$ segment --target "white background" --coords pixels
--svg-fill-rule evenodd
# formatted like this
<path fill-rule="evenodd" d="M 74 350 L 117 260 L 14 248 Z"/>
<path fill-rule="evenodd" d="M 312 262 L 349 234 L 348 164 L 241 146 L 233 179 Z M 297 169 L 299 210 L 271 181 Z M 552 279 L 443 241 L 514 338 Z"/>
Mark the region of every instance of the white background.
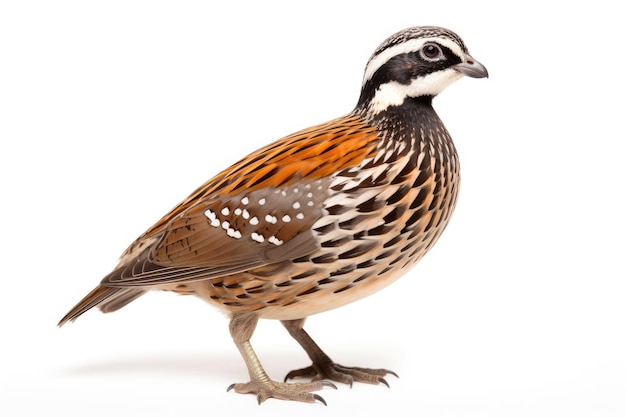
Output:
<path fill-rule="evenodd" d="M 532 1 L 518 3 L 420 1 L 334 2 L 175 2 L 127 1 L 6 1 L 0 7 L 0 141 L 2 287 L 0 291 L 0 416 L 62 415 L 67 416 L 417 415 L 422 416 L 626 416 L 626 325 L 625 220 L 624 45 L 623 14 L 601 0 L 588 7 Z M 245 367 L 228 334 L 226 317 L 198 299 L 151 292 L 114 315 L 92 312 L 59 330 L 55 323 L 110 270 L 128 244 L 201 183 L 250 151 L 293 131 L 349 112 L 357 101 L 364 64 L 377 45 L 394 31 L 420 24 L 437 24 L 457 31 L 491 74 L 490 80 L 461 79 L 437 98 L 434 105 L 455 139 L 462 161 L 463 185 L 455 216 L 435 249 L 402 280 L 378 294 L 346 307 L 310 318 L 306 328 L 332 357 L 342 364 L 393 368 L 401 379 L 388 378 L 392 388 L 359 385 L 321 392 L 329 407 L 271 400 L 258 407 L 254 397 L 225 392 L 228 385 L 248 379 Z M 252 341 L 270 375 L 280 380 L 289 369 L 308 365 L 308 358 L 277 322 L 261 322 Z"/>

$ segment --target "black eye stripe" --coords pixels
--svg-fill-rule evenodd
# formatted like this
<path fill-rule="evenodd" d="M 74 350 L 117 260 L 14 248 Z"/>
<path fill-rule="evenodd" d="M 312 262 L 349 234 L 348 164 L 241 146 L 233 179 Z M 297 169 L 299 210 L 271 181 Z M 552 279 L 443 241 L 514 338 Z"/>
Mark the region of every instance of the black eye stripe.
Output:
<path fill-rule="evenodd" d="M 449 48 L 435 42 L 428 42 L 427 44 L 423 44 L 416 50 L 409 52 L 401 53 L 392 57 L 383 64 L 372 74 L 363 87 L 361 96 L 359 100 L 360 104 L 372 99 L 380 86 L 390 82 L 396 82 L 402 85 L 408 85 L 415 79 L 421 76 L 425 76 L 431 73 L 443 70 L 461 62 L 461 58 Z M 436 45 L 439 49 L 440 58 L 430 59 L 424 56 L 423 48 L 429 44 Z"/>

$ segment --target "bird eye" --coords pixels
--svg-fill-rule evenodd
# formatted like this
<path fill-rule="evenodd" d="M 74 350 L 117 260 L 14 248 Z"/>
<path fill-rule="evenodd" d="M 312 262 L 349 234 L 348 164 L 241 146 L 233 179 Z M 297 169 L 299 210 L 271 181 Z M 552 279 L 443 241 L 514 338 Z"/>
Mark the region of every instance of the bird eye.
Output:
<path fill-rule="evenodd" d="M 428 43 L 422 47 L 421 52 L 422 57 L 429 61 L 437 60 L 443 58 L 443 54 L 441 48 L 437 45 L 432 43 Z"/>

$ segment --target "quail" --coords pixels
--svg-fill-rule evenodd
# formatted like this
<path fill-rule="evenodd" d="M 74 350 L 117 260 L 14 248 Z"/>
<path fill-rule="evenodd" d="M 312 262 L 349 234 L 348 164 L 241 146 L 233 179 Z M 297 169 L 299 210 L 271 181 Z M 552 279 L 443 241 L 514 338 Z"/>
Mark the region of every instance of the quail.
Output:
<path fill-rule="evenodd" d="M 459 160 L 451 137 L 432 107 L 432 99 L 450 84 L 464 75 L 475 78 L 488 77 L 487 68 L 472 58 L 460 37 L 448 29 L 430 26 L 408 28 L 390 36 L 375 50 L 366 65 L 360 96 L 354 110 L 343 117 L 294 133 L 254 152 L 207 181 L 130 245 L 121 257 L 118 266 L 60 320 L 59 327 L 96 306 L 106 313 L 118 310 L 152 289 L 195 295 L 229 314 L 231 335 L 244 360 L 251 380 L 231 385 L 228 390 L 256 395 L 259 403 L 269 398 L 307 402 L 326 402 L 314 391 L 335 386 L 330 380 L 352 385 L 352 381 L 388 385 L 384 378 L 393 371 L 343 366 L 333 362 L 302 328 L 306 317 L 345 305 L 383 289 L 409 270 L 435 243 L 451 217 L 459 190 Z M 282 383 L 269 378 L 249 342 L 259 319 L 279 319 L 293 338 L 302 346 L 312 361 L 312 366 L 290 372 Z M 310 382 L 290 383 L 291 378 L 310 378 Z"/>

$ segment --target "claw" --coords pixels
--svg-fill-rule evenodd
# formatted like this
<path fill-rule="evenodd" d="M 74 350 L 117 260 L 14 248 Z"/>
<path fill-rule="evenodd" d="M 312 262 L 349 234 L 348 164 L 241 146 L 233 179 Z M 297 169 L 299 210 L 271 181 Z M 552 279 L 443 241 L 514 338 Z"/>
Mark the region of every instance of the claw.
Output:
<path fill-rule="evenodd" d="M 312 395 L 314 396 L 315 400 L 319 401 L 320 402 L 325 406 L 327 406 L 327 404 L 325 400 L 319 395 L 317 394 Z"/>
<path fill-rule="evenodd" d="M 235 386 L 236 384 L 235 383 L 231 384 L 227 389 L 227 392 L 231 391 Z"/>
<path fill-rule="evenodd" d="M 392 375 L 399 379 L 399 378 L 398 374 L 390 370 L 386 369 L 383 370 L 388 374 Z"/>
<path fill-rule="evenodd" d="M 323 386 L 331 388 L 336 390 L 338 389 L 336 385 L 329 381 L 323 380 L 322 379 L 321 383 Z"/>
<path fill-rule="evenodd" d="M 291 371 L 286 376 L 284 381 L 286 382 L 291 379 L 296 378 L 312 378 L 312 382 L 321 382 L 322 386 L 337 389 L 334 384 L 329 384 L 328 380 L 340 382 L 345 384 L 352 388 L 354 382 L 362 382 L 372 384 L 381 384 L 391 388 L 384 376 L 390 375 L 399 378 L 396 372 L 383 368 L 375 369 L 356 367 L 346 367 L 329 361 L 329 362 L 314 364 L 308 367 Z"/>

